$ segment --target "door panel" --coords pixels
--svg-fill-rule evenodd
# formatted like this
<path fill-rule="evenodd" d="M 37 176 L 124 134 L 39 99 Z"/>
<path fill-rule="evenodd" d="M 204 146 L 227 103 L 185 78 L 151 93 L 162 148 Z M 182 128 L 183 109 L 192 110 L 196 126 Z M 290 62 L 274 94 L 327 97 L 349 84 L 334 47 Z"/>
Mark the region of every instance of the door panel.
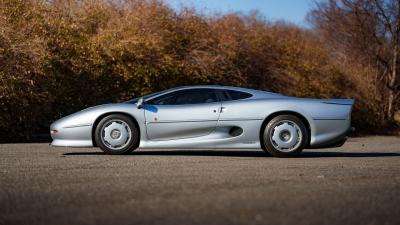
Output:
<path fill-rule="evenodd" d="M 210 134 L 215 128 L 219 117 L 221 104 L 220 102 L 216 102 L 212 103 L 195 104 L 179 105 L 146 105 L 145 108 L 146 125 L 147 135 L 150 140 L 167 140 L 178 139 L 202 136 Z"/>

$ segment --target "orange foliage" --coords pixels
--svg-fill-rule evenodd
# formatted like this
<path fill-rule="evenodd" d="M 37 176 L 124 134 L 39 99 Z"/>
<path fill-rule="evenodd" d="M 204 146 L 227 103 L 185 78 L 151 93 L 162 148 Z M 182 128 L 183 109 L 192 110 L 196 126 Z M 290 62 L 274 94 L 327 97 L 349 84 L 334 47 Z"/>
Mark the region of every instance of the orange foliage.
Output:
<path fill-rule="evenodd" d="M 217 83 L 263 89 L 269 89 L 286 94 L 308 97 L 354 97 L 364 103 L 356 109 L 356 123 L 360 124 L 376 116 L 377 110 L 368 113 L 375 99 L 368 91 L 358 93 L 357 88 L 368 84 L 351 75 L 348 65 L 333 63 L 329 51 L 312 31 L 305 30 L 289 24 L 278 23 L 272 24 L 264 20 L 257 12 L 249 15 L 231 14 L 209 17 L 204 16 L 192 9 L 185 9 L 178 13 L 167 6 L 161 1 L 125 1 L 115 4 L 100 0 L 87 2 L 75 0 L 63 1 L 3 0 L 0 4 L 0 141 L 31 140 L 37 132 L 47 132 L 50 122 L 62 116 L 93 105 L 124 100 L 159 90 L 181 85 L 187 85 Z M 379 122 L 372 120 L 372 126 L 379 126 Z"/>

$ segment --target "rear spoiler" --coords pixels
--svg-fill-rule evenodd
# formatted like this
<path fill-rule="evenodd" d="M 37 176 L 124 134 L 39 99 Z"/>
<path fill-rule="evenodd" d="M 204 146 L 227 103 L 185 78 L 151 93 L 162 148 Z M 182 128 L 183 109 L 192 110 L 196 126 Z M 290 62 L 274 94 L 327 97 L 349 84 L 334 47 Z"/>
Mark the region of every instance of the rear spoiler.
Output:
<path fill-rule="evenodd" d="M 329 104 L 346 105 L 353 105 L 354 103 L 354 99 L 328 99 L 324 100 L 321 100 L 322 103 Z"/>

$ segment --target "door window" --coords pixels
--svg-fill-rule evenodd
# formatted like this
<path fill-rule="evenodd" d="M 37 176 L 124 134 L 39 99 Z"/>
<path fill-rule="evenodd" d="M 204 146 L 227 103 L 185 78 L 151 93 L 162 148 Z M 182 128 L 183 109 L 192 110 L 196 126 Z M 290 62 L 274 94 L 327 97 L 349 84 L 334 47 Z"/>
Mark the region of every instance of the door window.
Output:
<path fill-rule="evenodd" d="M 207 89 L 204 88 L 200 89 L 196 89 L 184 90 L 178 91 L 161 96 L 151 100 L 147 102 L 147 104 L 158 105 L 173 105 L 196 104 L 200 104 L 216 102 L 218 101 L 217 98 L 215 91 L 212 89 Z"/>

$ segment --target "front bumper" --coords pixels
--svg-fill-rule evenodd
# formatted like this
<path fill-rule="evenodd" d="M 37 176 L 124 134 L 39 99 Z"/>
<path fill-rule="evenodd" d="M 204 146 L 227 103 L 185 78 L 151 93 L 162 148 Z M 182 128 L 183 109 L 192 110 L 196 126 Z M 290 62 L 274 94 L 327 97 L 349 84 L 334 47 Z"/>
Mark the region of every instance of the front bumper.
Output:
<path fill-rule="evenodd" d="M 73 125 L 62 123 L 55 121 L 50 127 L 50 133 L 53 140 L 51 143 L 51 146 L 75 147 L 93 147 L 92 134 L 92 124 L 85 124 Z"/>
<path fill-rule="evenodd" d="M 51 143 L 50 145 L 52 146 L 59 147 L 93 147 L 93 145 L 92 140 L 66 140 L 54 139 Z"/>

